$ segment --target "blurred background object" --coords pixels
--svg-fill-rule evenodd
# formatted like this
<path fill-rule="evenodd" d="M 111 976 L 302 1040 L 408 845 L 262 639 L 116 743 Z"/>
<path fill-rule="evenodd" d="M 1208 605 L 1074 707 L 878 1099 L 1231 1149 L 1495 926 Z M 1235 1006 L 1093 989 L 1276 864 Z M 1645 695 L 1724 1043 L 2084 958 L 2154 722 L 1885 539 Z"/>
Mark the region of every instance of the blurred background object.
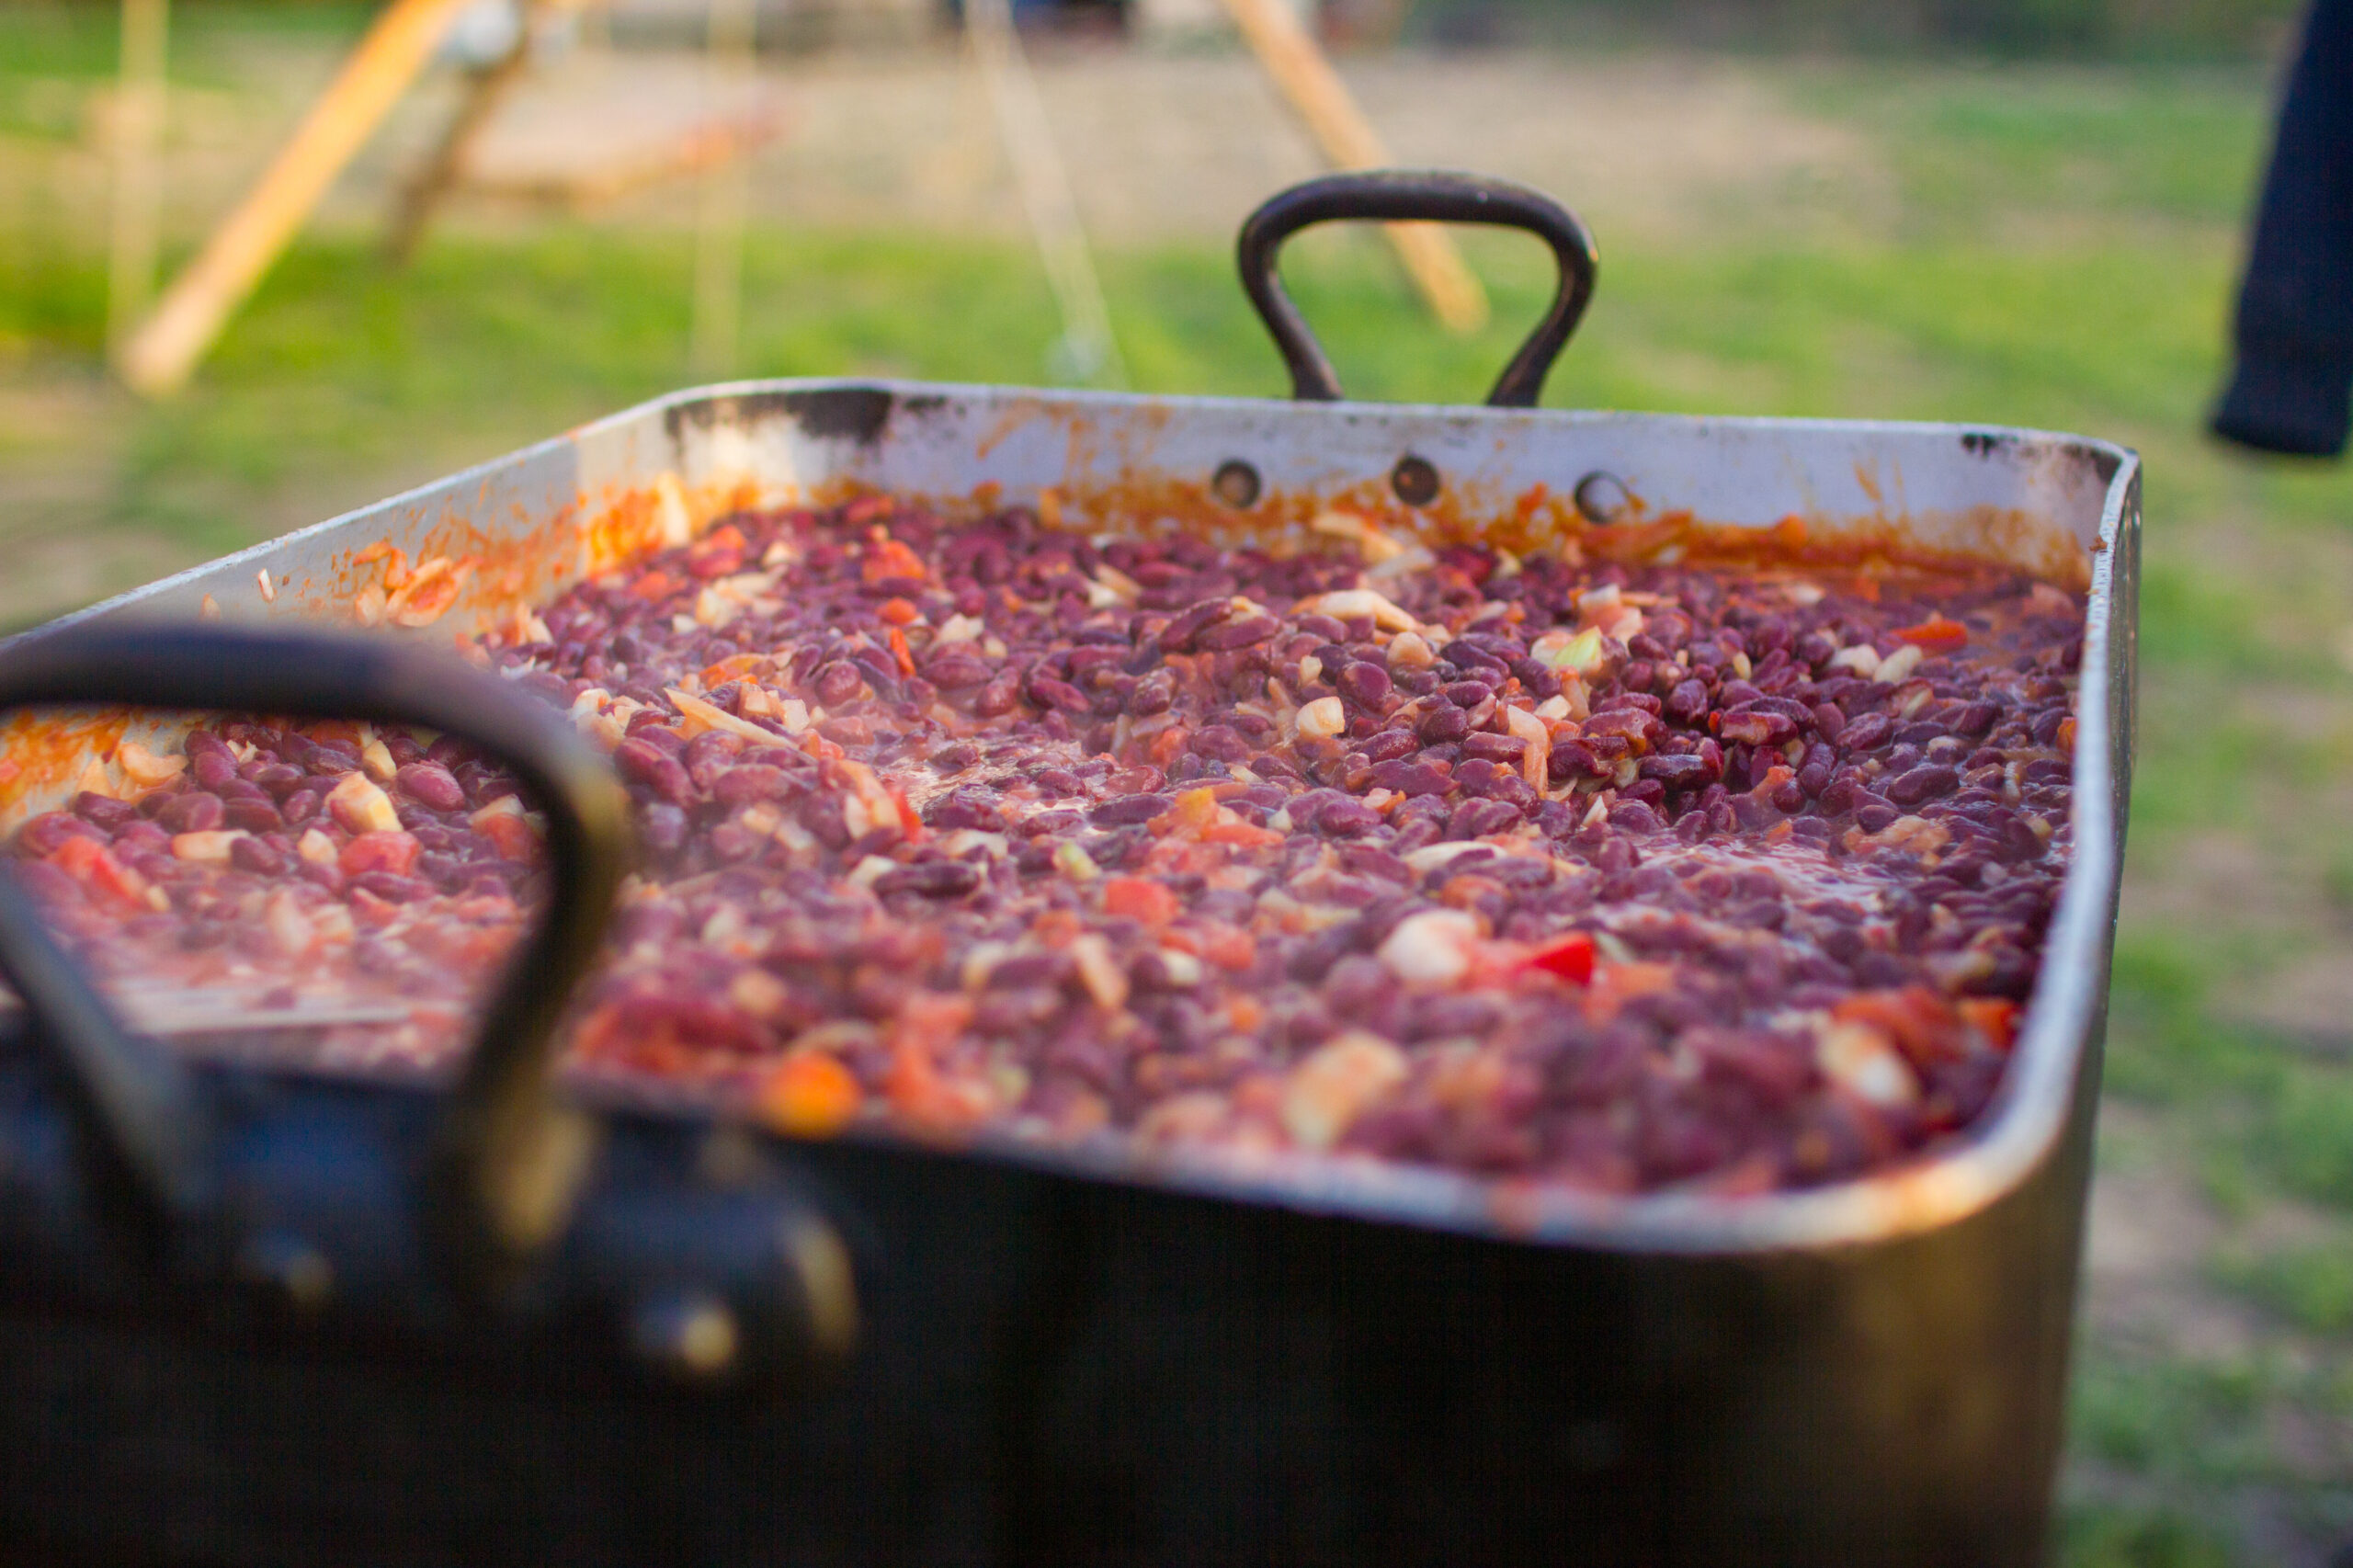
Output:
<path fill-rule="evenodd" d="M 1557 193 L 1593 224 L 1606 258 L 1597 302 L 1546 393 L 1550 405 L 1963 420 L 2081 430 L 2137 445 L 2149 460 L 2142 731 L 2059 1562 L 2090 1565 L 2325 1564 L 2353 1528 L 2353 472 L 2246 460 L 2204 437 L 2207 401 L 2227 372 L 2230 311 L 2300 11 L 2291 0 L 1426 0 L 1335 3 L 1301 10 L 1358 112 L 1400 162 L 1489 170 Z M 710 0 L 624 0 L 580 11 L 572 45 L 531 55 L 400 270 L 382 258 L 397 204 L 476 84 L 466 63 L 425 53 L 417 74 L 177 398 L 147 404 L 106 371 L 110 278 L 136 282 L 140 244 L 119 243 L 117 160 L 147 144 L 156 277 L 172 278 L 267 164 L 381 12 L 347 0 L 182 0 L 166 20 L 164 74 L 111 0 L 0 0 L 0 618 L 16 626 L 481 460 L 695 378 L 698 341 L 734 376 L 871 374 L 1003 381 L 1082 379 L 996 115 L 951 11 L 934 0 L 750 0 L 750 45 L 715 92 Z M 1327 161 L 1217 0 L 1016 7 L 1021 51 L 1130 385 L 1146 392 L 1280 395 L 1284 376 L 1233 278 L 1234 228 L 1258 199 Z M 1377 235 L 1331 229 L 1286 251 L 1286 277 L 1358 396 L 1474 401 L 1547 296 L 1547 260 L 1531 243 L 1467 232 L 1456 240 L 1493 307 L 1477 333 L 1441 333 Z M 717 165 L 740 173 L 739 281 L 725 354 L 697 301 L 730 255 L 699 176 Z"/>
<path fill-rule="evenodd" d="M 2353 376 L 2353 5 L 2344 0 L 2315 0 L 2289 79 L 2240 293 L 2234 335 L 2238 363 L 2211 424 L 2218 434 L 2254 449 L 2302 456 L 2338 456 L 2346 445 Z"/>

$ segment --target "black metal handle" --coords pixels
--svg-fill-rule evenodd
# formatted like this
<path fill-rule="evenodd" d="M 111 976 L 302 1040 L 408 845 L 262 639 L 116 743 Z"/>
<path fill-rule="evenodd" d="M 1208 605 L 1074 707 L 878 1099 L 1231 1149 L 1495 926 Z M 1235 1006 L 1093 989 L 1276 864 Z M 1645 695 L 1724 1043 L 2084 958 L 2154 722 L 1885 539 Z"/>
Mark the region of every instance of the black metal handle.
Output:
<path fill-rule="evenodd" d="M 572 985 L 592 960 L 631 849 L 626 799 L 605 760 L 547 705 L 448 657 L 392 640 L 207 626 L 79 629 L 21 639 L 0 656 L 0 712 L 35 705 L 119 704 L 176 710 L 225 710 L 429 725 L 473 744 L 507 768 L 546 815 L 551 885 L 546 916 L 511 960 L 484 1016 L 481 1039 L 446 1097 L 426 1171 L 434 1221 L 450 1284 L 465 1294 L 484 1295 L 560 1229 L 586 1165 L 586 1124 L 558 1106 L 549 1087 L 553 1028 Z M 100 1193 L 168 1233 L 199 1224 L 212 1210 L 209 1113 L 181 1062 L 123 1028 L 74 963 L 63 955 L 13 879 L 0 877 L 0 963 L 23 995 L 92 1154 Z"/>
<path fill-rule="evenodd" d="M 1278 262 L 1281 244 L 1302 228 L 1329 221 L 1433 222 L 1513 227 L 1536 234 L 1552 248 L 1559 267 L 1556 295 L 1545 314 L 1505 369 L 1486 400 L 1493 407 L 1532 407 L 1555 358 L 1570 338 L 1593 295 L 1598 256 L 1589 231 L 1574 212 L 1538 190 L 1499 178 L 1447 171 L 1373 170 L 1333 175 L 1291 187 L 1261 204 L 1241 229 L 1236 253 L 1244 288 L 1267 325 L 1292 377 L 1295 400 L 1338 401 L 1343 397 L 1336 369 L 1279 279 Z"/>

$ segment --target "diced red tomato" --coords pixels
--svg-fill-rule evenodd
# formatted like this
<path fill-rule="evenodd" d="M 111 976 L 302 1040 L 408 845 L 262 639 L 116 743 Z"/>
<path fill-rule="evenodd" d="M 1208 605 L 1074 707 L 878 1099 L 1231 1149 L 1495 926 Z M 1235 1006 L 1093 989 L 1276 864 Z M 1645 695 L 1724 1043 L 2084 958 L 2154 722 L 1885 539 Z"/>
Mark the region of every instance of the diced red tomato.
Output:
<path fill-rule="evenodd" d="M 1962 1054 L 1961 1018 L 1949 1001 L 1927 986 L 1914 985 L 1899 989 L 1859 993 L 1838 1002 L 1830 1011 L 1836 1021 L 1864 1023 L 1882 1030 L 1912 1062 L 1922 1067 Z"/>
<path fill-rule="evenodd" d="M 346 895 L 353 915 L 358 923 L 371 928 L 383 928 L 398 916 L 401 906 L 374 895 L 364 888 L 354 888 Z"/>
<path fill-rule="evenodd" d="M 1961 623 L 1942 616 L 1933 616 L 1928 619 L 1896 631 L 1896 636 L 1930 653 L 1954 650 L 1966 646 L 1970 640 L 1968 629 Z"/>
<path fill-rule="evenodd" d="M 929 832 L 917 811 L 913 807 L 902 787 L 894 782 L 886 787 L 894 808 L 903 836 L 910 843 L 920 843 L 927 837 Z"/>
<path fill-rule="evenodd" d="M 1158 733 L 1152 743 L 1149 755 L 1155 765 L 1165 768 L 1172 765 L 1177 757 L 1184 755 L 1189 744 L 1190 735 L 1187 727 L 1180 723 L 1172 725 Z"/>
<path fill-rule="evenodd" d="M 498 813 L 483 818 L 476 823 L 476 830 L 491 842 L 503 860 L 528 864 L 538 852 L 539 835 L 522 813 Z"/>
<path fill-rule="evenodd" d="M 701 673 L 701 679 L 706 690 L 750 674 L 765 661 L 765 655 L 746 653 L 733 655 L 706 667 Z"/>
<path fill-rule="evenodd" d="M 1528 960 L 1529 965 L 1575 984 L 1588 984 L 1594 975 L 1597 949 L 1591 935 L 1574 931 L 1532 954 Z"/>
<path fill-rule="evenodd" d="M 1173 892 L 1159 882 L 1141 878 L 1115 877 L 1105 880 L 1102 892 L 1103 910 L 1108 915 L 1134 918 L 1154 926 L 1165 925 L 1177 915 L 1180 903 Z"/>
<path fill-rule="evenodd" d="M 1614 1017 L 1627 1002 L 1669 990 L 1675 983 L 1675 969 L 1671 963 L 1646 960 L 1597 964 L 1595 977 L 1586 994 L 1586 1011 L 1597 1021 L 1605 1022 Z"/>
<path fill-rule="evenodd" d="M 839 1133 L 855 1119 L 863 1097 L 862 1088 L 850 1071 L 835 1059 L 813 1051 L 788 1057 L 760 1087 L 757 1103 L 760 1115 L 768 1125 L 789 1136 L 826 1139 Z"/>
<path fill-rule="evenodd" d="M 887 624 L 896 627 L 904 627 L 913 623 L 921 613 L 913 602 L 902 597 L 894 597 L 885 600 L 878 609 L 878 617 Z"/>
<path fill-rule="evenodd" d="M 2019 1010 L 2015 1003 L 2004 998 L 1964 997 L 1955 1005 L 1965 1023 L 1979 1032 L 1996 1051 L 2008 1051 L 2014 1043 Z"/>
<path fill-rule="evenodd" d="M 1256 961 L 1256 943 L 1251 933 L 1230 926 L 1211 925 L 1201 932 L 1199 957 L 1217 967 L 1233 971 L 1247 970 Z"/>
<path fill-rule="evenodd" d="M 339 868 L 347 877 L 357 877 L 375 870 L 406 876 L 414 865 L 421 847 L 418 840 L 408 832 L 376 832 L 358 834 L 339 853 Z"/>
<path fill-rule="evenodd" d="M 631 596 L 651 603 L 667 597 L 679 585 L 678 581 L 664 571 L 654 570 L 649 572 L 627 589 Z"/>
<path fill-rule="evenodd" d="M 148 883 L 141 874 L 120 864 L 107 846 L 91 838 L 78 836 L 68 839 L 48 857 L 49 863 L 70 874 L 89 892 L 130 905 L 142 905 Z"/>
<path fill-rule="evenodd" d="M 870 583 L 893 578 L 922 579 L 926 574 L 923 560 L 912 549 L 885 533 L 881 533 L 869 545 L 860 569 L 863 580 Z"/>

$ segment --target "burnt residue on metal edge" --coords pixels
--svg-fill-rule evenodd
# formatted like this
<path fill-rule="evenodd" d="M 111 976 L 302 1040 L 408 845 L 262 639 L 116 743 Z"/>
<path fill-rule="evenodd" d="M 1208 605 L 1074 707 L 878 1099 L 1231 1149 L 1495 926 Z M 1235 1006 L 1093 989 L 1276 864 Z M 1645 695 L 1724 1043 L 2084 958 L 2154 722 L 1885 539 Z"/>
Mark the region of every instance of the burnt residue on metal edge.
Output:
<path fill-rule="evenodd" d="M 2090 467 L 2097 474 L 2100 485 L 2104 488 L 2112 483 L 2120 467 L 2120 459 L 2115 452 L 2087 442 L 2071 441 L 2058 447 L 2061 453 Z M 1965 452 L 1979 458 L 1992 458 L 1995 453 L 2020 445 L 2021 437 L 2015 433 L 1997 431 L 1964 431 L 1961 437 L 1961 443 Z"/>
<path fill-rule="evenodd" d="M 2095 471 L 2103 488 L 2112 483 L 2121 466 L 2121 458 L 2114 450 L 2082 442 L 2070 442 L 2062 450 L 2088 465 Z"/>
<path fill-rule="evenodd" d="M 674 442 L 681 439 L 688 426 L 705 430 L 722 426 L 755 424 L 778 416 L 792 419 L 808 437 L 871 446 L 881 437 L 894 413 L 926 414 L 944 406 L 946 398 L 937 395 L 902 396 L 881 387 L 847 385 L 828 388 L 722 395 L 665 410 L 665 426 Z"/>

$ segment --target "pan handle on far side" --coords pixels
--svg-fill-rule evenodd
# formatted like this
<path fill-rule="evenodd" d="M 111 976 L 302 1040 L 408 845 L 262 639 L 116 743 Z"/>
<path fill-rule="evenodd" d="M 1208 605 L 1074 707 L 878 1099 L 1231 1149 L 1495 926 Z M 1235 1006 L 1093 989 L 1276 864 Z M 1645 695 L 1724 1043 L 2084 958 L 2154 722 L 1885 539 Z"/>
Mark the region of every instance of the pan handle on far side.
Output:
<path fill-rule="evenodd" d="M 445 1098 L 426 1169 L 431 1222 L 447 1281 L 461 1296 L 484 1297 L 562 1230 L 587 1164 L 586 1125 L 557 1104 L 550 1086 L 554 1027 L 571 989 L 593 959 L 631 851 L 626 798 L 605 760 L 548 706 L 451 658 L 397 642 L 314 632 L 178 626 L 79 630 L 21 639 L 0 656 L 0 712 L 33 706 L 120 705 L 186 710 L 228 710 L 430 726 L 472 743 L 508 770 L 546 817 L 550 881 L 546 915 L 513 955 L 483 1015 L 480 1040 Z M 209 1108 L 180 1061 L 123 1026 L 45 929 L 26 893 L 0 876 L 0 963 L 22 994 L 93 1161 L 93 1180 L 111 1209 L 141 1219 L 152 1240 L 171 1240 L 219 1220 Z"/>
<path fill-rule="evenodd" d="M 1556 293 L 1545 314 L 1506 367 L 1486 400 L 1492 407 L 1533 407 L 1553 362 L 1575 329 L 1595 289 L 1598 257 L 1591 234 L 1576 214 L 1538 190 L 1499 178 L 1447 171 L 1371 170 L 1332 175 L 1294 186 L 1269 199 L 1244 223 L 1236 254 L 1245 290 L 1267 325 L 1292 377 L 1295 400 L 1338 401 L 1344 397 L 1336 370 L 1279 279 L 1277 262 L 1283 243 L 1302 228 L 1330 221 L 1428 222 L 1477 224 L 1521 229 L 1543 240 L 1553 252 L 1559 268 Z"/>

